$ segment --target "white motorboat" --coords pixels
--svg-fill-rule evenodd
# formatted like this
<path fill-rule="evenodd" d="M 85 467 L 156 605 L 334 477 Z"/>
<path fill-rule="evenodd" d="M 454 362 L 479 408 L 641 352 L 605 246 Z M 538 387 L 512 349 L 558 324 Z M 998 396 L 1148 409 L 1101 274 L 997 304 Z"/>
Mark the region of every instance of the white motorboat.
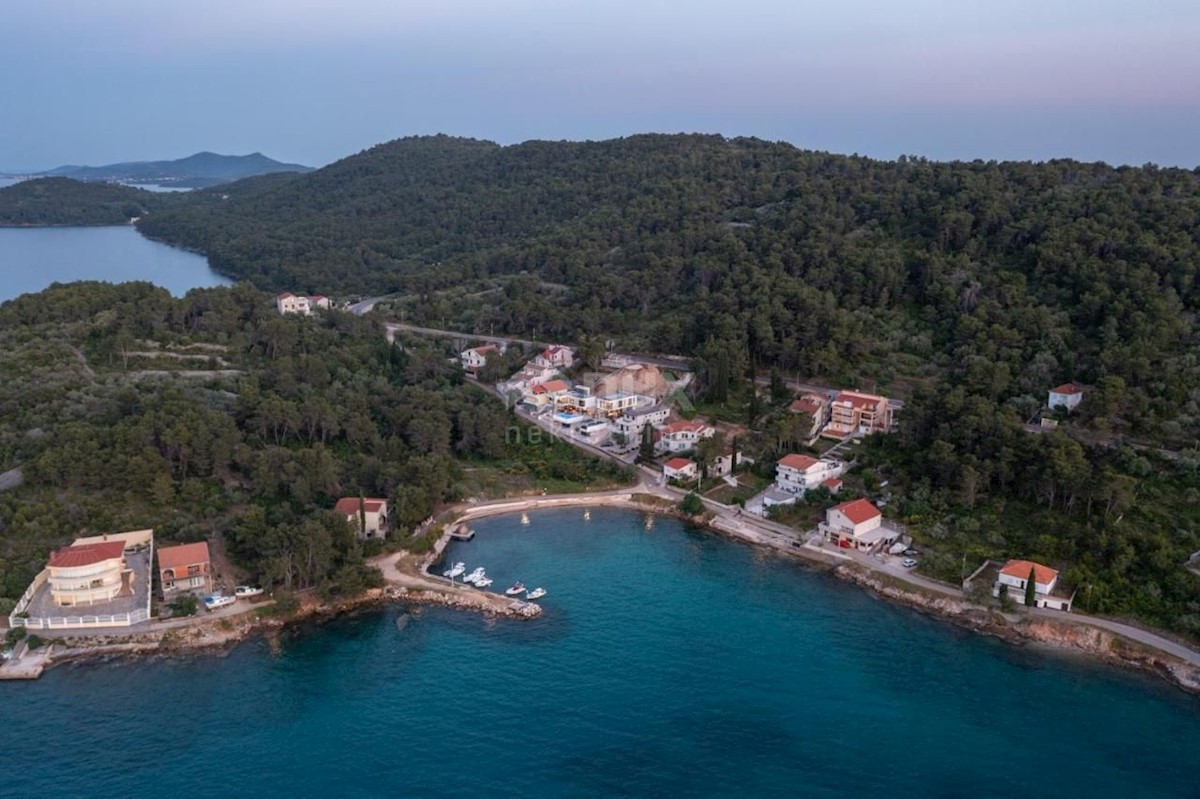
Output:
<path fill-rule="evenodd" d="M 476 584 L 480 580 L 486 578 L 486 574 L 483 567 L 478 567 L 462 578 L 464 583 Z"/>
<path fill-rule="evenodd" d="M 529 517 L 527 513 L 522 513 L 521 518 L 521 525 L 529 525 L 530 521 Z"/>
<path fill-rule="evenodd" d="M 535 600 L 540 598 L 546 595 L 547 591 L 543 587 L 538 587 L 528 592 L 526 598 L 530 600 Z"/>
<path fill-rule="evenodd" d="M 515 596 L 525 592 L 527 590 L 522 582 L 519 581 L 507 590 L 506 594 L 510 596 Z"/>
<path fill-rule="evenodd" d="M 585 510 L 584 513 L 583 517 L 585 521 L 590 521 L 591 517 L 590 510 Z"/>
<path fill-rule="evenodd" d="M 204 596 L 203 603 L 208 610 L 214 610 L 234 603 L 238 600 L 236 596 L 227 596 L 219 594 Z"/>
<path fill-rule="evenodd" d="M 494 580 L 485 576 L 484 577 L 478 578 L 475 582 L 476 587 L 481 588 L 485 588 L 493 584 Z"/>
<path fill-rule="evenodd" d="M 444 572 L 445 577 L 452 579 L 461 575 L 465 572 L 466 566 L 462 561 L 454 564 L 450 569 Z"/>
<path fill-rule="evenodd" d="M 260 587 L 255 587 L 242 585 L 235 588 L 235 596 L 239 598 L 247 598 L 262 595 L 265 591 Z"/>

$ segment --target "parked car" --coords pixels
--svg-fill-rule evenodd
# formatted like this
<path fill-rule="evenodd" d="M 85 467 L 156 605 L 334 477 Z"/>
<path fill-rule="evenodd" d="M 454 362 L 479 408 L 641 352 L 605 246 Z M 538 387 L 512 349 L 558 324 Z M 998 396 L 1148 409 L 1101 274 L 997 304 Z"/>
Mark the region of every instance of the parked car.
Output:
<path fill-rule="evenodd" d="M 908 548 L 903 551 L 903 555 L 910 557 L 916 556 L 918 554 L 918 550 L 912 548 Z"/>
<path fill-rule="evenodd" d="M 917 561 L 912 558 L 905 558 L 900 564 L 905 568 L 912 568 L 917 565 Z"/>

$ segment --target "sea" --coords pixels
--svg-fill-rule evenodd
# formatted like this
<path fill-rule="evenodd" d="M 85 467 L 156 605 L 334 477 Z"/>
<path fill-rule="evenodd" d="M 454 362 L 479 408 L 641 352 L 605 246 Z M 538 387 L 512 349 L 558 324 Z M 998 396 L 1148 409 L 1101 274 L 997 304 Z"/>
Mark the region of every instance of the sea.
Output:
<path fill-rule="evenodd" d="M 290 630 L 275 648 L 257 638 L 224 655 L 77 664 L 52 669 L 34 683 L 0 683 L 0 795 L 14 797 L 183 796 L 324 797 L 920 797 L 1196 797 L 1200 793 L 1200 701 L 1156 679 L 1043 649 L 1016 647 L 882 601 L 792 559 L 731 542 L 678 521 L 624 510 L 571 508 L 476 520 L 473 541 L 452 544 L 446 558 L 485 567 L 500 591 L 517 581 L 546 588 L 543 616 L 533 620 L 488 619 L 468 612 L 396 605 Z"/>
<path fill-rule="evenodd" d="M 148 281 L 165 288 L 178 297 L 193 288 L 227 285 L 230 281 L 211 270 L 204 256 L 145 239 L 131 226 L 96 227 L 0 228 L 0 302 L 28 293 L 40 291 L 52 283 L 85 280 L 102 280 L 111 282 Z"/>

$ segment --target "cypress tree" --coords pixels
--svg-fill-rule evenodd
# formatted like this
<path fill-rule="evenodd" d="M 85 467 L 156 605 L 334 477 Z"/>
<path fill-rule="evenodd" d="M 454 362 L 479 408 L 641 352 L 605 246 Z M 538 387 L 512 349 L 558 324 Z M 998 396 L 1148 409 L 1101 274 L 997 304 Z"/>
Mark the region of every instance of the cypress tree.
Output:
<path fill-rule="evenodd" d="M 1027 582 L 1025 592 L 1025 605 L 1032 607 L 1036 605 L 1036 570 L 1032 566 Z"/>

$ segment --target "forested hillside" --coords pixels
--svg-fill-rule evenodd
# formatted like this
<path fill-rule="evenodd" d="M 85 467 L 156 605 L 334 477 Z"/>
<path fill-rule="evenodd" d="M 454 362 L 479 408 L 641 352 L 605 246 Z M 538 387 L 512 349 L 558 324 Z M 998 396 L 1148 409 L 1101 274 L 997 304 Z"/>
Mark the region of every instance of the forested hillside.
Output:
<path fill-rule="evenodd" d="M 140 216 L 163 201 L 150 191 L 103 183 L 85 183 L 61 177 L 28 180 L 0 189 L 0 226 L 117 225 L 128 224 L 132 218 Z"/>
<path fill-rule="evenodd" d="M 770 370 L 831 385 L 873 388 L 907 399 L 897 436 L 867 444 L 864 465 L 891 482 L 890 507 L 930 549 L 924 567 L 953 580 L 970 558 L 1021 556 L 1053 562 L 1082 590 L 1080 609 L 1129 614 L 1200 635 L 1200 579 L 1183 565 L 1200 546 L 1200 336 L 1200 173 L 1178 169 L 1112 168 L 1102 164 L 886 161 L 802 151 L 786 144 L 711 136 L 648 135 L 603 142 L 530 142 L 510 147 L 440 136 L 397 140 L 280 184 L 242 182 L 162 203 L 137 223 L 142 233 L 208 253 L 215 269 L 266 289 L 335 294 L 399 292 L 381 312 L 432 326 L 579 342 L 615 338 L 621 349 L 679 353 L 696 361 L 698 404 L 757 424 L 763 413 L 749 377 Z M 1055 434 L 1021 429 L 1046 401 L 1047 389 L 1069 380 L 1088 387 L 1084 404 Z"/>
<path fill-rule="evenodd" d="M 505 435 L 512 423 L 501 405 L 463 383 L 444 351 L 417 342 L 389 346 L 379 325 L 345 313 L 307 319 L 278 316 L 269 297 L 248 287 L 195 290 L 179 300 L 148 284 L 75 283 L 20 297 L 0 307 L 0 472 L 20 467 L 24 484 L 0 492 L 0 607 L 20 596 L 49 553 L 82 533 L 155 527 L 161 543 L 216 538 L 249 575 L 277 587 L 353 591 L 371 577 L 363 568 L 363 550 L 330 509 L 339 496 L 391 497 L 402 536 L 446 500 L 544 487 L 570 490 L 624 479 L 616 469 L 584 457 L 565 444 Z"/>

